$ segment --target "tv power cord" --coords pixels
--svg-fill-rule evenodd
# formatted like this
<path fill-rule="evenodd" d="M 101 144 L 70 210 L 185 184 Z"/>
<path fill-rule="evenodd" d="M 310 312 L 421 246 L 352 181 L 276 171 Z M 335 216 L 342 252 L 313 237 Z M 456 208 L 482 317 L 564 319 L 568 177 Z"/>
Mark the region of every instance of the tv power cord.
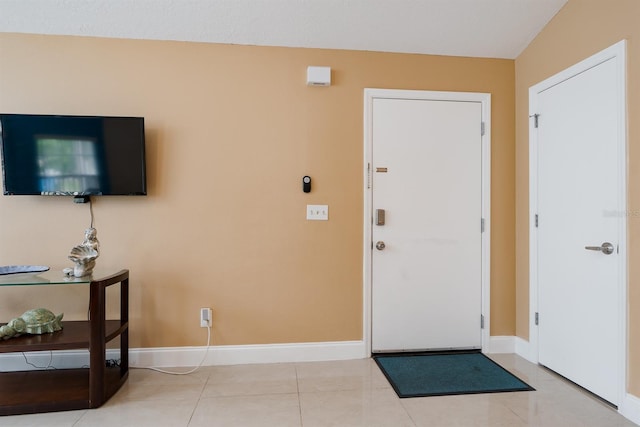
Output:
<path fill-rule="evenodd" d="M 175 375 L 187 375 L 197 371 L 197 370 L 201 368 L 203 364 L 206 359 L 210 347 L 211 337 L 211 326 L 207 326 L 207 342 L 204 355 L 203 355 L 202 359 L 198 365 L 192 369 L 188 371 L 184 372 L 178 372 L 165 370 L 157 367 L 136 367 L 132 366 L 131 369 L 143 369 L 150 370 L 166 374 Z"/>

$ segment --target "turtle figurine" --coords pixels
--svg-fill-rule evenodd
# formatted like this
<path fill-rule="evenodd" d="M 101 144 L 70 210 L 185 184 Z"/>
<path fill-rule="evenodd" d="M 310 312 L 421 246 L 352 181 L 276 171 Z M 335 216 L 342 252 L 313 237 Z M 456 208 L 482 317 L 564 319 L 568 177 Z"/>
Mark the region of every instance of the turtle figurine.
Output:
<path fill-rule="evenodd" d="M 27 311 L 20 316 L 9 321 L 6 325 L 0 326 L 0 338 L 5 340 L 25 334 L 31 334 L 36 335 L 55 332 L 62 329 L 62 321 L 63 314 L 56 315 L 48 309 L 38 308 Z"/>

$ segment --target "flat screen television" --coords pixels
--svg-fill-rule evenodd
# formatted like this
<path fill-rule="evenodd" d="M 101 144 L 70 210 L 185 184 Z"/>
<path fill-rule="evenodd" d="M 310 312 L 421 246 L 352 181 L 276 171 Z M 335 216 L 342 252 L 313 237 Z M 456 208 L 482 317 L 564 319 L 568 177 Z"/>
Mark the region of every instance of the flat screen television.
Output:
<path fill-rule="evenodd" d="M 0 114 L 0 131 L 4 195 L 63 195 L 81 197 L 97 195 L 146 195 L 146 175 L 144 117 L 114 117 L 16 114 Z"/>

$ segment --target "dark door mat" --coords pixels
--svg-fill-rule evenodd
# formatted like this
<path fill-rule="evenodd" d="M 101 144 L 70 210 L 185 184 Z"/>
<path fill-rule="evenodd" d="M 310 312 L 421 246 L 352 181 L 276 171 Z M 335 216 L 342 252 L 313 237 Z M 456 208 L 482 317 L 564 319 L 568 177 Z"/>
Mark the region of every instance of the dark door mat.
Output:
<path fill-rule="evenodd" d="M 455 352 L 432 352 L 410 353 L 376 354 L 373 358 L 391 384 L 400 398 L 484 393 L 526 391 L 536 390 L 478 351 L 457 351 Z"/>

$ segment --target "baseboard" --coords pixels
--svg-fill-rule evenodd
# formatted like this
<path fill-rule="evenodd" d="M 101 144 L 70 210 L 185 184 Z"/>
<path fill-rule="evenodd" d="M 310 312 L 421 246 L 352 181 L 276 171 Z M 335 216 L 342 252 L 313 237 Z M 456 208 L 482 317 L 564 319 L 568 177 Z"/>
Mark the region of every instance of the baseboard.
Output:
<path fill-rule="evenodd" d="M 514 353 L 515 349 L 515 337 L 511 336 L 490 336 L 489 341 L 489 347 L 487 353 Z"/>
<path fill-rule="evenodd" d="M 347 341 L 343 342 L 329 342 L 254 345 L 224 346 L 212 346 L 207 352 L 205 347 L 152 348 L 148 349 L 134 349 L 130 351 L 130 361 L 132 366 L 155 366 L 159 367 L 182 366 L 195 366 L 204 358 L 203 365 L 222 365 L 301 362 L 358 359 L 368 357 L 363 341 Z"/>
<path fill-rule="evenodd" d="M 620 414 L 634 423 L 640 426 L 640 398 L 630 394 L 626 394 L 626 395 L 623 399 L 621 404 L 618 409 Z"/>
<path fill-rule="evenodd" d="M 48 366 L 52 366 L 53 359 L 49 362 L 51 352 L 45 352 L 41 353 L 33 353 L 33 358 L 30 353 L 14 353 L 0 354 L 0 372 L 6 372 L 38 369 L 40 367 L 44 369 Z M 29 365 L 26 361 L 36 366 L 36 367 Z M 60 362 L 57 356 L 55 361 Z"/>
<path fill-rule="evenodd" d="M 533 354 L 532 347 L 528 341 L 516 336 L 491 336 L 489 342 L 489 348 L 487 353 L 514 353 L 530 362 L 538 364 L 537 355 Z"/>
<path fill-rule="evenodd" d="M 129 349 L 130 367 L 188 367 L 197 366 L 202 362 L 203 366 L 246 364 L 301 362 L 360 359 L 368 357 L 364 341 L 301 343 L 227 346 L 197 347 L 145 348 Z M 76 368 L 89 365 L 89 355 L 87 351 L 53 351 L 51 352 L 13 353 L 0 355 L 0 371 L 16 371 L 51 368 L 62 369 Z M 116 359 L 120 356 L 118 350 L 107 350 L 107 359 Z M 25 362 L 25 357 L 31 364 Z"/>
<path fill-rule="evenodd" d="M 532 363 L 537 364 L 538 362 L 537 355 L 533 354 L 532 347 L 529 341 L 523 339 L 519 337 L 515 337 L 515 354 L 523 358 Z"/>
<path fill-rule="evenodd" d="M 0 354 L 0 372 L 20 371 L 44 369 L 69 369 L 80 368 L 89 366 L 89 352 L 85 350 L 60 350 L 58 351 L 47 351 Z M 106 359 L 119 359 L 119 350 L 107 350 Z"/>
<path fill-rule="evenodd" d="M 203 366 L 246 364 L 302 362 L 359 359 L 368 357 L 369 353 L 363 341 L 342 341 L 334 342 L 300 343 L 254 345 L 222 346 L 212 346 L 208 349 L 203 346 L 151 348 L 134 348 L 129 351 L 130 367 L 187 367 L 196 366 L 202 362 Z M 88 351 L 73 350 L 69 351 L 61 351 L 18 353 L 0 354 L 0 371 L 15 371 L 50 368 L 65 369 L 88 366 L 89 360 Z M 491 336 L 487 353 L 514 353 L 520 339 L 512 336 Z M 119 350 L 107 350 L 107 359 L 119 359 Z"/>

